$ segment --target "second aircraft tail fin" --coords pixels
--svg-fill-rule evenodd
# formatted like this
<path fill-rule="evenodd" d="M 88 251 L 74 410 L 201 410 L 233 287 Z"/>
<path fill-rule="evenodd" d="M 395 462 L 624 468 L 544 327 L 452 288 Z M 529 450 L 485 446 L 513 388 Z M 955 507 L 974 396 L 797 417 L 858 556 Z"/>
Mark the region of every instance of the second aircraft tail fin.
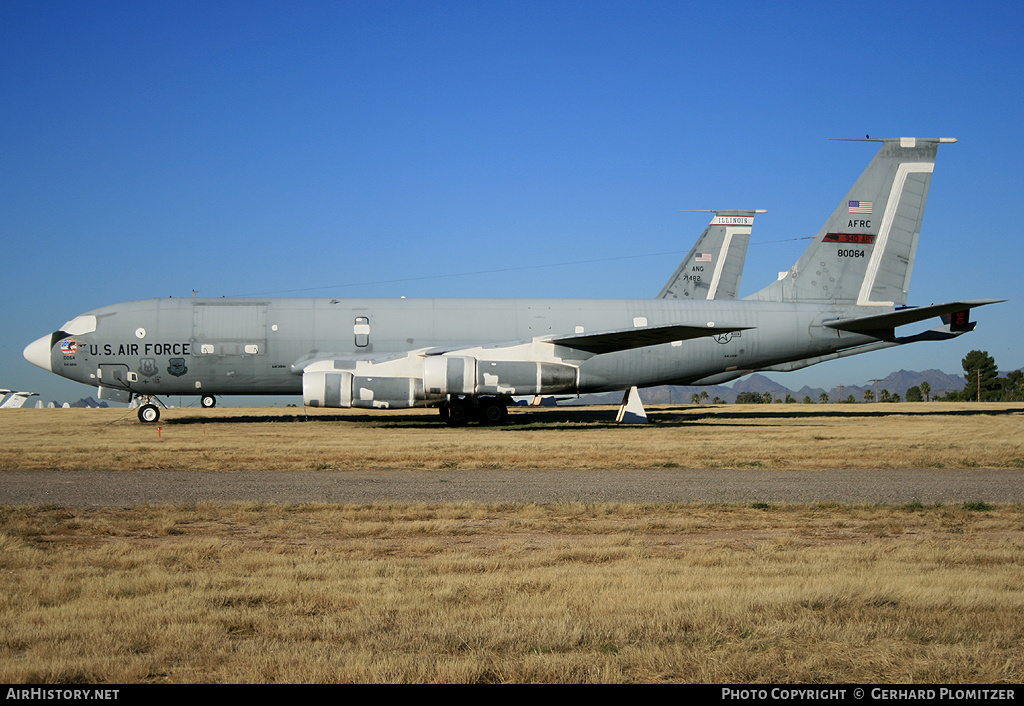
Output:
<path fill-rule="evenodd" d="M 737 298 L 748 245 L 755 214 L 764 213 L 764 210 L 719 210 L 715 211 L 702 211 L 716 214 L 659 294 L 657 298 L 678 299 L 724 299 L 729 300 Z"/>

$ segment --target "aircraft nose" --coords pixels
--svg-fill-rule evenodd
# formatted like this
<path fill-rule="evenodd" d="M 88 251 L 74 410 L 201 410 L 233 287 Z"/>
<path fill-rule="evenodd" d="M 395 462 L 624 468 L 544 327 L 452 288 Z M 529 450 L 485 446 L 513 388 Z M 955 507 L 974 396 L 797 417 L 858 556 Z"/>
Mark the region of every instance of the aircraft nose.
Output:
<path fill-rule="evenodd" d="M 51 346 L 52 334 L 40 338 L 30 344 L 24 349 L 23 354 L 26 360 L 48 372 L 52 372 L 51 363 Z"/>

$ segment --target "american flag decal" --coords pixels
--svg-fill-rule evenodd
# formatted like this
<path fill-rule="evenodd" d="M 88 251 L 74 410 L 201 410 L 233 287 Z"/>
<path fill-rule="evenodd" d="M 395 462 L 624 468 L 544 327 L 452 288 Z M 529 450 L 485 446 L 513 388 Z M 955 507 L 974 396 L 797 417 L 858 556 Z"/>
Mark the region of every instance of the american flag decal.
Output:
<path fill-rule="evenodd" d="M 860 201 L 852 200 L 848 202 L 848 211 L 852 214 L 872 214 L 873 201 Z"/>
<path fill-rule="evenodd" d="M 704 262 L 708 263 L 712 262 L 712 253 L 702 253 L 695 258 L 695 262 Z"/>

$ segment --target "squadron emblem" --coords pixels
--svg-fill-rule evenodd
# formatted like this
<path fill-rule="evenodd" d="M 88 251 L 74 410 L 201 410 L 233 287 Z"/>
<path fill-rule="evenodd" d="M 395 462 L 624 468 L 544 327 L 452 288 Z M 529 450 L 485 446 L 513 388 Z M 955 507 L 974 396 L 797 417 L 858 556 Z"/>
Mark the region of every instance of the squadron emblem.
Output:
<path fill-rule="evenodd" d="M 159 373 L 156 361 L 151 358 L 145 358 L 140 360 L 139 372 L 144 376 L 151 377 Z"/>

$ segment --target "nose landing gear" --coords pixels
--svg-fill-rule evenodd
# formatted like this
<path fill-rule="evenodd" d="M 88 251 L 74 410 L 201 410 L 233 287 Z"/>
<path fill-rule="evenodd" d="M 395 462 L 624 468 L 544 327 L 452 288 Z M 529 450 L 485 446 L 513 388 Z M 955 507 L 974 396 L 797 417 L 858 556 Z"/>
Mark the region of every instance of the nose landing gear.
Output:
<path fill-rule="evenodd" d="M 136 399 L 141 403 L 138 408 L 138 417 L 140 422 L 145 423 L 154 423 L 160 420 L 160 408 L 153 402 L 158 402 L 156 397 L 149 395 L 136 395 Z"/>

